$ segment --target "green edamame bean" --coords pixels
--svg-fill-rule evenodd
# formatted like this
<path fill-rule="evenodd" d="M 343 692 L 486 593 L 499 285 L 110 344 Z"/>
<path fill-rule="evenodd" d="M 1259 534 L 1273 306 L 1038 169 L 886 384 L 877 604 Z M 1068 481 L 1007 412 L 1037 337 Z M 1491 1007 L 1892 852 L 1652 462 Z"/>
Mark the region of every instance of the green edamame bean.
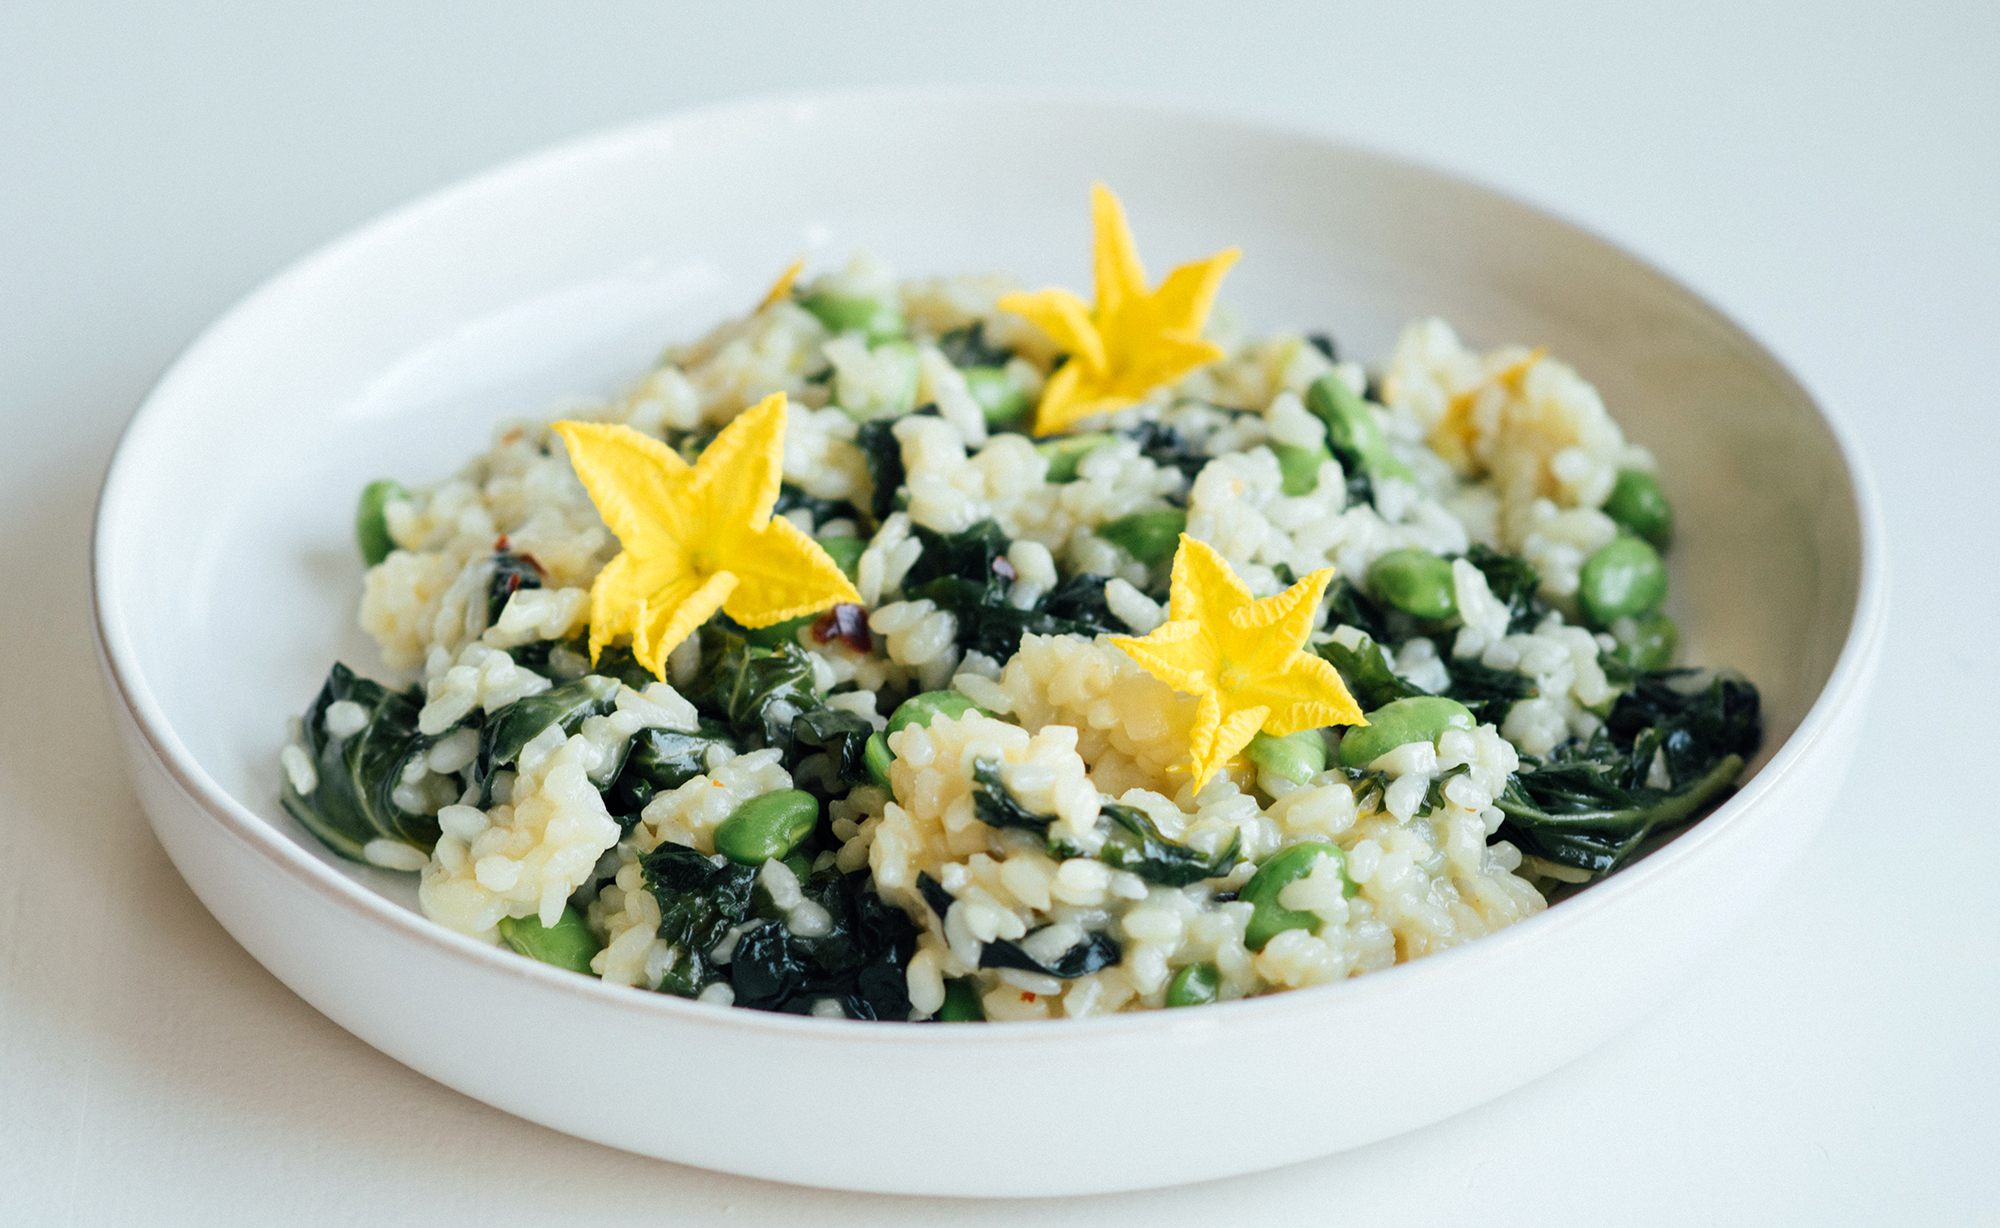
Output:
<path fill-rule="evenodd" d="M 1400 548 L 1380 556 L 1368 570 L 1368 587 L 1377 598 L 1418 618 L 1436 621 L 1453 617 L 1457 612 L 1452 564 L 1438 556 L 1417 548 Z"/>
<path fill-rule="evenodd" d="M 502 918 L 497 927 L 502 941 L 515 952 L 539 961 L 585 974 L 591 973 L 590 961 L 602 947 L 575 908 L 566 906 L 554 927 L 544 927 L 536 915 L 519 918 Z"/>
<path fill-rule="evenodd" d="M 1367 714 L 1368 724 L 1347 729 L 1340 746 L 1339 761 L 1343 767 L 1364 768 L 1378 757 L 1399 746 L 1413 742 L 1434 742 L 1449 729 L 1474 730 L 1477 724 L 1469 709 L 1457 701 L 1443 697 L 1421 696 L 1395 700 Z"/>
<path fill-rule="evenodd" d="M 1592 554 L 1585 562 L 1579 575 L 1578 602 L 1594 627 L 1604 628 L 1621 618 L 1640 616 L 1659 607 L 1667 595 L 1668 579 L 1665 567 L 1657 551 L 1642 538 L 1622 535 Z"/>
<path fill-rule="evenodd" d="M 1672 506 L 1656 478 L 1650 473 L 1633 469 L 1619 470 L 1615 484 L 1603 507 L 1606 515 L 1664 552 L 1671 543 L 1674 519 Z"/>
<path fill-rule="evenodd" d="M 884 734 L 893 734 L 913 723 L 926 730 L 940 716 L 956 720 L 970 711 L 990 715 L 961 693 L 950 690 L 940 690 L 920 693 L 911 697 L 898 706 L 889 719 Z"/>
<path fill-rule="evenodd" d="M 1079 464 L 1090 453 L 1114 441 L 1114 436 L 1107 433 L 1093 432 L 1046 440 L 1036 444 L 1036 450 L 1050 462 L 1045 481 L 1052 483 L 1067 483 L 1076 479 Z"/>
<path fill-rule="evenodd" d="M 1324 446 L 1308 449 L 1285 444 L 1275 443 L 1270 446 L 1279 463 L 1281 472 L 1283 493 L 1289 496 L 1308 494 L 1318 487 L 1319 465 L 1334 460 L 1333 454 Z"/>
<path fill-rule="evenodd" d="M 802 854 L 795 852 L 783 859 L 783 863 L 794 875 L 802 885 L 806 882 L 812 871 L 811 861 Z"/>
<path fill-rule="evenodd" d="M 1325 742 L 1316 728 L 1280 737 L 1274 737 L 1260 732 L 1253 737 L 1245 752 L 1250 761 L 1261 769 L 1298 784 L 1305 784 L 1326 767 L 1327 758 Z"/>
<path fill-rule="evenodd" d="M 1027 393 L 1015 383 L 1003 368 L 994 366 L 975 366 L 962 369 L 970 393 L 979 404 L 988 426 L 1005 426 L 1015 423 L 1025 415 L 1032 405 Z"/>
<path fill-rule="evenodd" d="M 394 479 L 382 479 L 369 483 L 363 490 L 358 505 L 355 524 L 356 536 L 364 562 L 371 567 L 380 563 L 397 548 L 386 527 L 385 508 L 388 503 L 408 499 L 408 491 Z"/>
<path fill-rule="evenodd" d="M 1181 1007 L 1208 1004 L 1216 1001 L 1220 985 L 1220 972 L 1212 963 L 1198 963 L 1184 967 L 1177 972 L 1168 985 L 1165 1000 L 1166 1007 Z"/>
<path fill-rule="evenodd" d="M 1627 624 L 1622 622 L 1611 629 L 1620 642 L 1612 654 L 1643 673 L 1664 670 L 1671 666 L 1677 645 L 1678 632 L 1675 622 L 1663 613 L 1657 612 Z"/>
<path fill-rule="evenodd" d="M 905 336 L 908 326 L 899 307 L 895 304 L 868 297 L 848 296 L 825 292 L 814 292 L 798 298 L 799 305 L 819 319 L 828 330 L 835 333 L 862 331 L 871 343 Z"/>
<path fill-rule="evenodd" d="M 1169 508 L 1131 513 L 1100 525 L 1096 531 L 1098 536 L 1124 550 L 1140 563 L 1151 566 L 1171 559 L 1178 547 L 1179 539 L 1186 527 L 1187 515 L 1185 509 Z"/>
<path fill-rule="evenodd" d="M 885 790 L 892 790 L 890 771 L 893 755 L 887 744 L 884 734 L 879 732 L 870 735 L 864 744 L 864 765 L 870 779 L 875 785 Z"/>
<path fill-rule="evenodd" d="M 971 1022 L 983 1022 L 986 1018 L 981 1000 L 975 983 L 970 977 L 947 979 L 945 999 L 936 1016 L 939 1022 L 948 1023 Z"/>
<path fill-rule="evenodd" d="M 819 817 L 818 803 L 811 793 L 792 789 L 767 793 L 742 803 L 715 829 L 713 837 L 716 850 L 737 864 L 757 866 L 772 858 L 785 858 L 813 832 Z"/>
<path fill-rule="evenodd" d="M 745 642 L 756 647 L 773 648 L 783 644 L 796 643 L 798 631 L 808 627 L 820 616 L 815 613 L 783 621 L 760 628 L 745 628 Z"/>
<path fill-rule="evenodd" d="M 1283 850 L 1264 863 L 1240 891 L 1239 898 L 1254 905 L 1254 911 L 1245 933 L 1245 947 L 1259 952 L 1281 931 L 1302 928 L 1316 934 L 1324 925 L 1318 914 L 1284 908 L 1278 898 L 1285 887 L 1308 876 L 1318 862 L 1325 858 L 1334 859 L 1343 879 L 1343 896 L 1351 898 L 1359 888 L 1346 875 L 1345 852 L 1335 845 L 1312 842 L 1293 846 Z"/>
<path fill-rule="evenodd" d="M 1357 464 L 1371 474 L 1414 482 L 1415 477 L 1405 464 L 1390 454 L 1377 422 L 1364 400 L 1336 374 L 1319 377 L 1309 388 L 1305 400 L 1306 407 L 1326 424 L 1330 448 L 1351 471 Z"/>
<path fill-rule="evenodd" d="M 866 547 L 866 541 L 850 536 L 824 537 L 816 539 L 817 544 L 841 569 L 851 582 L 857 578 L 858 562 Z"/>

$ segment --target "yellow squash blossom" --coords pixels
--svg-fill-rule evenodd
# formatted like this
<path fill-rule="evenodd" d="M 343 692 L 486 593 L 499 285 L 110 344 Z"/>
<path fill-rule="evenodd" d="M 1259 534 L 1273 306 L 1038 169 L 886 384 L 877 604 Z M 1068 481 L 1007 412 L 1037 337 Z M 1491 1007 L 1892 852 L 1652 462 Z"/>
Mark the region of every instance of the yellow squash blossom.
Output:
<path fill-rule="evenodd" d="M 1047 382 L 1035 416 L 1035 435 L 1057 433 L 1090 416 L 1131 406 L 1155 389 L 1223 357 L 1223 351 L 1201 335 L 1223 276 L 1241 253 L 1233 247 L 1172 271 L 1155 291 L 1149 291 L 1121 203 L 1107 187 L 1097 183 L 1092 191 L 1096 304 L 1094 309 L 1068 290 L 1057 288 L 1003 295 L 997 306 L 1025 317 L 1043 329 L 1069 359 Z"/>
<path fill-rule="evenodd" d="M 574 469 L 624 549 L 599 574 L 591 590 L 590 641 L 592 661 L 617 636 L 629 634 L 635 659 L 663 680 L 665 655 L 719 609 L 746 627 L 761 627 L 861 599 L 840 568 L 812 539 L 786 519 L 771 515 L 781 485 L 786 401 L 778 392 L 732 420 L 691 466 L 664 443 L 625 426 L 565 421 L 551 428 L 565 441 Z"/>
<path fill-rule="evenodd" d="M 1110 637 L 1148 673 L 1180 691 L 1200 698 L 1190 745 L 1197 792 L 1260 731 L 1276 737 L 1330 725 L 1366 725 L 1366 720 L 1331 663 L 1303 649 L 1334 569 L 1319 569 L 1276 596 L 1257 601 L 1220 555 L 1207 543 L 1182 535 L 1172 571 L 1169 620 L 1144 638 Z"/>

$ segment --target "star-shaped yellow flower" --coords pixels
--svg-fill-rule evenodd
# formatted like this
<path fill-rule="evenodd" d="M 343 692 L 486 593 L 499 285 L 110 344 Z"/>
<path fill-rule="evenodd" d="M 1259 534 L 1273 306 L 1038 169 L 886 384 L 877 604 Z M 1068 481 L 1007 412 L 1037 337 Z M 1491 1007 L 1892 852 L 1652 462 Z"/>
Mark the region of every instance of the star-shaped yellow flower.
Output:
<path fill-rule="evenodd" d="M 1302 650 L 1334 569 L 1318 569 L 1278 595 L 1256 601 L 1225 560 L 1205 542 L 1182 535 L 1172 571 L 1169 620 L 1145 638 L 1110 637 L 1145 670 L 1174 688 L 1200 697 L 1191 739 L 1196 792 L 1261 730 L 1276 737 L 1330 725 L 1366 725 L 1365 718 L 1330 662 Z"/>
<path fill-rule="evenodd" d="M 1223 351 L 1201 335 L 1223 276 L 1241 253 L 1230 247 L 1202 261 L 1178 267 L 1151 293 L 1119 200 L 1103 183 L 1092 188 L 1096 305 L 1094 310 L 1069 291 L 1057 288 L 1003 295 L 997 305 L 1037 323 L 1070 358 L 1048 381 L 1037 411 L 1033 433 L 1045 435 L 1065 430 L 1083 418 L 1133 405 L 1153 389 L 1178 380 L 1194 370 L 1223 357 Z"/>
<path fill-rule="evenodd" d="M 806 258 L 802 256 L 796 260 L 781 273 L 759 304 L 757 310 L 761 310 L 781 300 L 790 296 L 796 280 L 806 264 Z"/>
<path fill-rule="evenodd" d="M 664 656 L 719 608 L 745 627 L 761 627 L 861 599 L 839 567 L 814 541 L 785 518 L 771 515 L 781 485 L 786 399 L 777 392 L 731 421 L 691 466 L 664 443 L 625 426 L 565 421 L 555 423 L 576 472 L 624 549 L 599 574 L 591 591 L 590 642 L 592 659 L 618 635 L 630 634 L 635 659 L 664 680 Z"/>

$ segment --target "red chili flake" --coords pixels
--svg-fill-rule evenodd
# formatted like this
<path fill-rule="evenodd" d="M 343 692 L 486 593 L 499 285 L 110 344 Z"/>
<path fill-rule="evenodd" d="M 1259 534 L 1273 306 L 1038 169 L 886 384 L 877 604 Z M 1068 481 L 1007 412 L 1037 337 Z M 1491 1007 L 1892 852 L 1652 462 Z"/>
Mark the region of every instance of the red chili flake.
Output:
<path fill-rule="evenodd" d="M 1021 1001 L 1028 1003 L 1033 1003 L 1037 996 L 1031 992 L 1023 991 L 1020 994 Z"/>
<path fill-rule="evenodd" d="M 1018 577 L 1017 570 L 1006 557 L 996 557 L 992 564 L 992 570 L 1002 578 L 1010 582 L 1016 581 Z"/>
<path fill-rule="evenodd" d="M 506 552 L 509 548 L 509 537 L 504 533 L 497 538 L 494 547 L 494 552 Z"/>
<path fill-rule="evenodd" d="M 872 640 L 867 623 L 867 611 L 861 606 L 850 602 L 833 605 L 812 624 L 811 633 L 815 642 L 824 644 L 838 638 L 857 652 L 866 653 L 872 650 Z"/>

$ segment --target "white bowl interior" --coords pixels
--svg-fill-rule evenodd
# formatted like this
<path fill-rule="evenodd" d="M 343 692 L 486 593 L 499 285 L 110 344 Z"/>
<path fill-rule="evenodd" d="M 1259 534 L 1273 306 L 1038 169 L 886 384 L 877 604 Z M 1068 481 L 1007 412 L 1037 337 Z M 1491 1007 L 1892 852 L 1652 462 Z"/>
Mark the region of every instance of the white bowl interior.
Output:
<path fill-rule="evenodd" d="M 1670 562 L 1686 660 L 1738 668 L 1763 688 L 1767 763 L 1819 698 L 1854 623 L 1862 584 L 1863 513 L 1838 442 L 1802 390 L 1742 332 L 1667 279 L 1589 235 L 1489 192 L 1398 162 L 1232 121 L 1100 103 L 935 95 L 916 105 L 892 95 L 753 104 L 635 128 L 545 154 L 417 204 L 294 267 L 222 320 L 189 351 L 136 416 L 112 469 L 100 514 L 96 578 L 104 649 L 149 736 L 202 784 L 284 833 L 307 855 L 409 907 L 413 880 L 334 859 L 278 808 L 277 749 L 335 658 L 380 677 L 375 650 L 354 625 L 362 574 L 351 531 L 355 496 L 370 478 L 437 481 L 484 448 L 497 419 L 546 414 L 567 394 L 608 395 L 642 371 L 660 347 L 751 306 L 780 268 L 805 251 L 821 269 L 864 247 L 906 275 L 1011 268 L 1029 283 L 1088 287 L 1087 187 L 1100 178 L 1122 193 L 1152 275 L 1230 243 L 1246 251 L 1222 292 L 1255 331 L 1288 325 L 1333 332 L 1347 355 L 1378 359 L 1411 317 L 1440 314 L 1472 342 L 1545 344 L 1596 384 L 1630 436 L 1654 449 L 1681 522 Z"/>

